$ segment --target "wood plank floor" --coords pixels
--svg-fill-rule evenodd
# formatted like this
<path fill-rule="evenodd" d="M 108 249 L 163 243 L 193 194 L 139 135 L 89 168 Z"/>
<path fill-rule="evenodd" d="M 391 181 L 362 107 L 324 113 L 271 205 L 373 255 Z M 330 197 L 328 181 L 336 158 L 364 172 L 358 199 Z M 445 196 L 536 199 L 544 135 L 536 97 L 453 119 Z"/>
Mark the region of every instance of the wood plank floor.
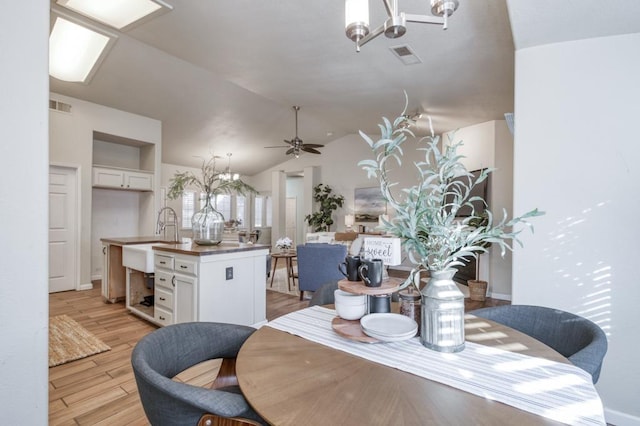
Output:
<path fill-rule="evenodd" d="M 130 362 L 131 351 L 140 338 L 157 328 L 153 325 L 129 313 L 123 303 L 107 304 L 102 301 L 99 282 L 92 290 L 55 293 L 50 295 L 50 316 L 67 314 L 110 346 L 112 350 L 49 369 L 49 425 L 148 425 L 140 402 Z M 267 290 L 267 319 L 271 320 L 287 313 L 304 308 L 309 304 L 307 300 L 300 302 L 297 296 Z M 216 376 L 215 361 L 181 373 L 177 379 L 196 385 L 208 386 Z M 466 308 L 471 309 L 505 303 L 488 298 L 486 302 L 473 302 Z"/>

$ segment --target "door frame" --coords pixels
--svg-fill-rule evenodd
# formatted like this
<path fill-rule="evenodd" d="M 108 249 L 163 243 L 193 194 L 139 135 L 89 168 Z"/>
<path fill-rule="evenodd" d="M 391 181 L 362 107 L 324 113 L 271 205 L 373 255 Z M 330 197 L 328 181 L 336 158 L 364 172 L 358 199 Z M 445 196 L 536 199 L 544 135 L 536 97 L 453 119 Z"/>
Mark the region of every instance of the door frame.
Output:
<path fill-rule="evenodd" d="M 81 227 L 81 200 L 82 196 L 81 191 L 81 166 L 77 164 L 58 162 L 49 162 L 49 173 L 52 168 L 59 168 L 73 171 L 75 178 L 75 190 L 76 194 L 75 201 L 75 208 L 76 220 L 73 229 L 75 238 L 73 240 L 75 256 L 74 280 L 75 284 L 75 290 L 89 290 L 93 288 L 93 284 L 81 285 L 80 283 L 81 269 L 81 257 L 80 253 L 81 241 L 81 237 L 80 233 Z"/>

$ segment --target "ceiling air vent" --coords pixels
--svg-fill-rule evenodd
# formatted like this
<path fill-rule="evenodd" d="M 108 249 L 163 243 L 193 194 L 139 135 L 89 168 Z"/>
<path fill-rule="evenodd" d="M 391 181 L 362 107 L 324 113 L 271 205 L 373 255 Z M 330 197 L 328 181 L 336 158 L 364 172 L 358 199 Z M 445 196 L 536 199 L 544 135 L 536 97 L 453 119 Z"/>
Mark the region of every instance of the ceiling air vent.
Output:
<path fill-rule="evenodd" d="M 405 65 L 412 65 L 422 63 L 422 61 L 415 53 L 410 46 L 406 45 L 402 45 L 398 46 L 393 46 L 389 48 L 395 56 Z"/>
<path fill-rule="evenodd" d="M 57 111 L 71 114 L 71 105 L 66 103 L 50 99 L 49 104 L 49 108 Z"/>

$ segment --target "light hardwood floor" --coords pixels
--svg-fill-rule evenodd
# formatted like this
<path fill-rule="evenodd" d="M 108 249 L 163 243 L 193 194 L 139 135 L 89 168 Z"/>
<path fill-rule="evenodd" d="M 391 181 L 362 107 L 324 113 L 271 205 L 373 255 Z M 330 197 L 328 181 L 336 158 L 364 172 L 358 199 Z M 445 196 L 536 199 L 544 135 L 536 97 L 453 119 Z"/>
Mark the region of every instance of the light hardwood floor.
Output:
<path fill-rule="evenodd" d="M 102 301 L 99 282 L 93 290 L 56 293 L 50 295 L 50 316 L 66 314 L 78 322 L 110 346 L 112 350 L 49 369 L 49 425 L 148 425 L 140 402 L 130 362 L 131 351 L 140 338 L 157 328 L 153 325 L 131 314 L 126 310 L 123 303 L 107 304 Z M 304 308 L 309 304 L 307 300 L 300 302 L 298 297 L 267 290 L 267 319 L 271 320 L 287 313 Z M 215 363 L 202 365 L 181 374 L 178 379 L 195 385 L 210 386 L 216 374 Z M 485 302 L 475 302 L 467 307 L 471 309 L 503 303 L 489 299 Z"/>
<path fill-rule="evenodd" d="M 131 314 L 124 308 L 124 303 L 106 304 L 101 299 L 100 286 L 96 285 L 93 290 L 56 293 L 50 295 L 50 316 L 66 314 L 93 333 L 111 347 L 109 351 L 49 369 L 49 425 L 148 425 L 139 399 L 130 361 L 131 351 L 140 338 L 157 328 L 153 325 Z M 296 296 L 267 291 L 268 307 L 266 316 L 270 319 L 306 307 L 307 301 L 300 302 Z M 206 365 L 179 377 L 192 384 L 207 385 L 215 379 L 215 369 Z"/>

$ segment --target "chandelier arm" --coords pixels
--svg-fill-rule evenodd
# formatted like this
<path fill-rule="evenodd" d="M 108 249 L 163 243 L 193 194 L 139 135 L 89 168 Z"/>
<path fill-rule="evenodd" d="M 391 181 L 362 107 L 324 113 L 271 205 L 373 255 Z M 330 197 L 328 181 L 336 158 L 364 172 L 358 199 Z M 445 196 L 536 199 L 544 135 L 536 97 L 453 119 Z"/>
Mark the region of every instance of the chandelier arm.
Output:
<path fill-rule="evenodd" d="M 384 5 L 388 15 L 390 17 L 397 15 L 398 15 L 398 0 L 392 0 L 392 4 L 390 4 L 389 0 L 383 0 Z"/>
<path fill-rule="evenodd" d="M 385 31 L 385 25 L 383 22 L 383 24 L 376 28 L 368 34 L 365 36 L 361 38 L 356 41 L 356 50 L 359 51 L 360 47 L 372 40 L 381 34 Z"/>
<path fill-rule="evenodd" d="M 434 24 L 444 25 L 445 21 L 444 18 L 440 17 L 430 16 L 426 15 L 410 14 L 404 14 L 407 22 Z"/>

